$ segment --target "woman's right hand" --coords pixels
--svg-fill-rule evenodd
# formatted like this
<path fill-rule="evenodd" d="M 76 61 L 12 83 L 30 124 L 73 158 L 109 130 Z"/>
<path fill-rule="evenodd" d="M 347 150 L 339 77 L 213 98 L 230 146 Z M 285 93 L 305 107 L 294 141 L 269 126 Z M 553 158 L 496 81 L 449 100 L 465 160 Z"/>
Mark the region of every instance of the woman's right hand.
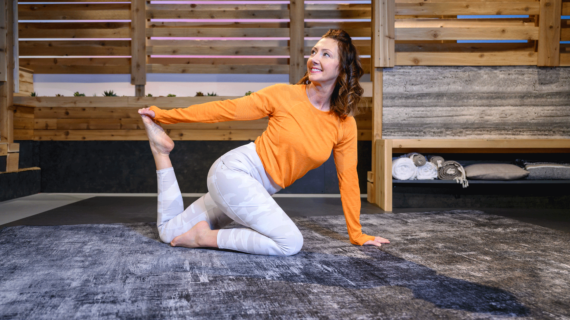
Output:
<path fill-rule="evenodd" d="M 142 108 L 138 110 L 138 113 L 141 115 L 146 115 L 153 119 L 154 119 L 155 115 L 155 112 L 151 110 L 149 109 L 151 108 Z"/>

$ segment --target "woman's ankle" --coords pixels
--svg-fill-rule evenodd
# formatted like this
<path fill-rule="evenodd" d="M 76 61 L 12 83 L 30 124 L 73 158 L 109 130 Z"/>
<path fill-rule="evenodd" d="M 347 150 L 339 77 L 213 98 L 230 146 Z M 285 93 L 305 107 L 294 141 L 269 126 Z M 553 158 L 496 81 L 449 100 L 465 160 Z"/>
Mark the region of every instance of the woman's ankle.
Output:
<path fill-rule="evenodd" d="M 160 170 L 169 168 L 173 167 L 171 161 L 169 157 L 169 155 L 161 154 L 155 154 L 153 153 L 154 158 L 156 167 L 156 170 Z"/>

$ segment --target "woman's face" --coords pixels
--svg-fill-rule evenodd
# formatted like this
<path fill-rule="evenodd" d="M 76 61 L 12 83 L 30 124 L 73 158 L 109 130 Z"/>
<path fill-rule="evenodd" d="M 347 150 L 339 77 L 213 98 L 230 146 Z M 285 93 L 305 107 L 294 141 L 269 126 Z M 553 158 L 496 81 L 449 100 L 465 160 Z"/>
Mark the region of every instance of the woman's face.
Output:
<path fill-rule="evenodd" d="M 339 69 L 340 59 L 338 45 L 336 40 L 329 38 L 323 38 L 312 48 L 310 57 L 307 62 L 307 66 L 309 74 L 309 81 L 324 84 L 330 83 L 334 84 L 339 74 Z"/>

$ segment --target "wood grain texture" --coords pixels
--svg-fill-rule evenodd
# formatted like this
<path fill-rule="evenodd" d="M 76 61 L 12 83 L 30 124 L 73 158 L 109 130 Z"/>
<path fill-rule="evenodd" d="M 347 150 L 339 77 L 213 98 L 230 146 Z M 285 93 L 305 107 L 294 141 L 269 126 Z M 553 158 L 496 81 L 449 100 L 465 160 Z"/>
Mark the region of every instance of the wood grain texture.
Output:
<path fill-rule="evenodd" d="M 1 0 L 0 3 L 0 82 L 5 82 L 8 80 L 7 73 L 7 58 L 6 54 L 7 46 L 7 21 L 6 17 L 7 13 L 7 0 Z"/>
<path fill-rule="evenodd" d="M 131 45 L 130 49 L 131 61 L 131 84 L 137 86 L 144 86 L 146 83 L 146 65 L 147 57 L 146 34 L 147 21 L 145 15 L 145 8 L 146 0 L 132 0 L 131 5 Z M 137 90 L 138 93 L 144 95 L 144 91 Z"/>
<path fill-rule="evenodd" d="M 561 18 L 561 0 L 540 0 L 540 18 L 539 22 L 540 36 L 538 43 L 538 59 L 537 66 L 559 66 L 560 62 L 560 56 Z"/>
<path fill-rule="evenodd" d="M 489 1 L 481 2 L 426 2 L 402 3 L 398 1 L 396 4 L 396 15 L 416 15 L 420 16 L 427 15 L 538 15 L 540 11 L 539 2 L 510 2 L 506 1 L 502 2 Z"/>
<path fill-rule="evenodd" d="M 375 166 L 374 181 L 375 196 L 376 204 L 385 211 L 390 212 L 392 211 L 392 195 L 393 191 L 392 184 L 392 140 L 387 140 L 381 139 L 375 141 L 376 147 L 376 162 L 372 164 Z"/>
<path fill-rule="evenodd" d="M 111 56 L 115 55 L 120 56 L 127 56 L 131 55 L 131 41 L 125 41 L 120 40 L 116 41 L 19 41 L 20 51 L 20 55 L 25 56 L 79 56 L 83 55 L 88 56 Z"/>
<path fill-rule="evenodd" d="M 371 37 L 372 41 L 372 61 L 371 65 L 376 68 L 381 67 L 392 67 L 396 64 L 395 45 L 395 40 L 396 36 L 395 31 L 395 5 L 394 0 L 380 0 L 373 2 L 372 11 L 373 11 L 372 24 L 372 33 Z"/>
<path fill-rule="evenodd" d="M 503 66 L 507 65 L 512 66 L 528 66 L 537 64 L 537 53 L 525 51 L 523 52 L 486 52 L 482 53 L 468 52 L 455 53 L 443 52 L 396 52 L 396 64 L 400 66 Z"/>
<path fill-rule="evenodd" d="M 289 83 L 294 84 L 298 82 L 303 77 L 306 72 L 306 69 L 304 55 L 304 41 L 305 31 L 304 27 L 305 5 L 304 0 L 291 0 L 289 13 L 290 19 L 290 26 L 289 30 L 290 36 L 290 52 L 289 75 Z"/>
<path fill-rule="evenodd" d="M 456 28 L 452 27 L 420 28 L 396 28 L 396 40 L 484 40 L 535 40 L 539 39 L 539 28 L 532 26 L 516 26 L 494 27 L 480 27 L 475 26 L 471 27 L 460 27 Z"/>
<path fill-rule="evenodd" d="M 35 73 L 56 74 L 129 74 L 131 69 L 130 64 L 130 58 L 20 58 L 20 65 L 34 70 Z"/>
<path fill-rule="evenodd" d="M 44 4 L 22 5 L 18 5 L 19 19 L 24 20 L 130 20 L 130 3 L 112 3 L 110 4 Z"/>
<path fill-rule="evenodd" d="M 6 172 L 16 172 L 19 168 L 19 153 L 8 153 L 6 160 Z"/>
<path fill-rule="evenodd" d="M 31 38 L 116 38 L 130 38 L 130 23 L 121 22 L 89 23 L 72 22 L 68 23 L 18 23 L 18 30 L 20 39 Z"/>
<path fill-rule="evenodd" d="M 6 67 L 5 72 L 5 76 L 1 76 L 6 81 L 0 81 L 0 142 L 5 142 L 12 143 L 14 139 L 13 134 L 13 114 L 12 110 L 13 104 L 14 80 L 14 74 L 12 71 L 14 68 L 14 44 L 15 43 L 13 28 L 13 8 L 14 2 L 10 0 L 5 0 L 0 3 L 0 11 L 3 11 L 4 17 L 4 29 L 0 29 L 0 34 L 5 32 L 4 41 L 4 47 L 0 49 L 5 50 L 4 63 Z"/>

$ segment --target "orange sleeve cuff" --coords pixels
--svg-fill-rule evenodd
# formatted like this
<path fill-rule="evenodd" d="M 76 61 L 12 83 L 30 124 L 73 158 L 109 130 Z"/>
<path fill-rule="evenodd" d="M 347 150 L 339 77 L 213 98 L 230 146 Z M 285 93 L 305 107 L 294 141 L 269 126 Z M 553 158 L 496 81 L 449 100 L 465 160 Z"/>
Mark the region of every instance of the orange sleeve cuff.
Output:
<path fill-rule="evenodd" d="M 350 242 L 353 244 L 357 245 L 361 245 L 361 246 L 366 242 L 370 240 L 374 240 L 375 238 L 374 236 L 370 236 L 362 233 L 359 236 L 355 237 L 350 237 Z"/>

